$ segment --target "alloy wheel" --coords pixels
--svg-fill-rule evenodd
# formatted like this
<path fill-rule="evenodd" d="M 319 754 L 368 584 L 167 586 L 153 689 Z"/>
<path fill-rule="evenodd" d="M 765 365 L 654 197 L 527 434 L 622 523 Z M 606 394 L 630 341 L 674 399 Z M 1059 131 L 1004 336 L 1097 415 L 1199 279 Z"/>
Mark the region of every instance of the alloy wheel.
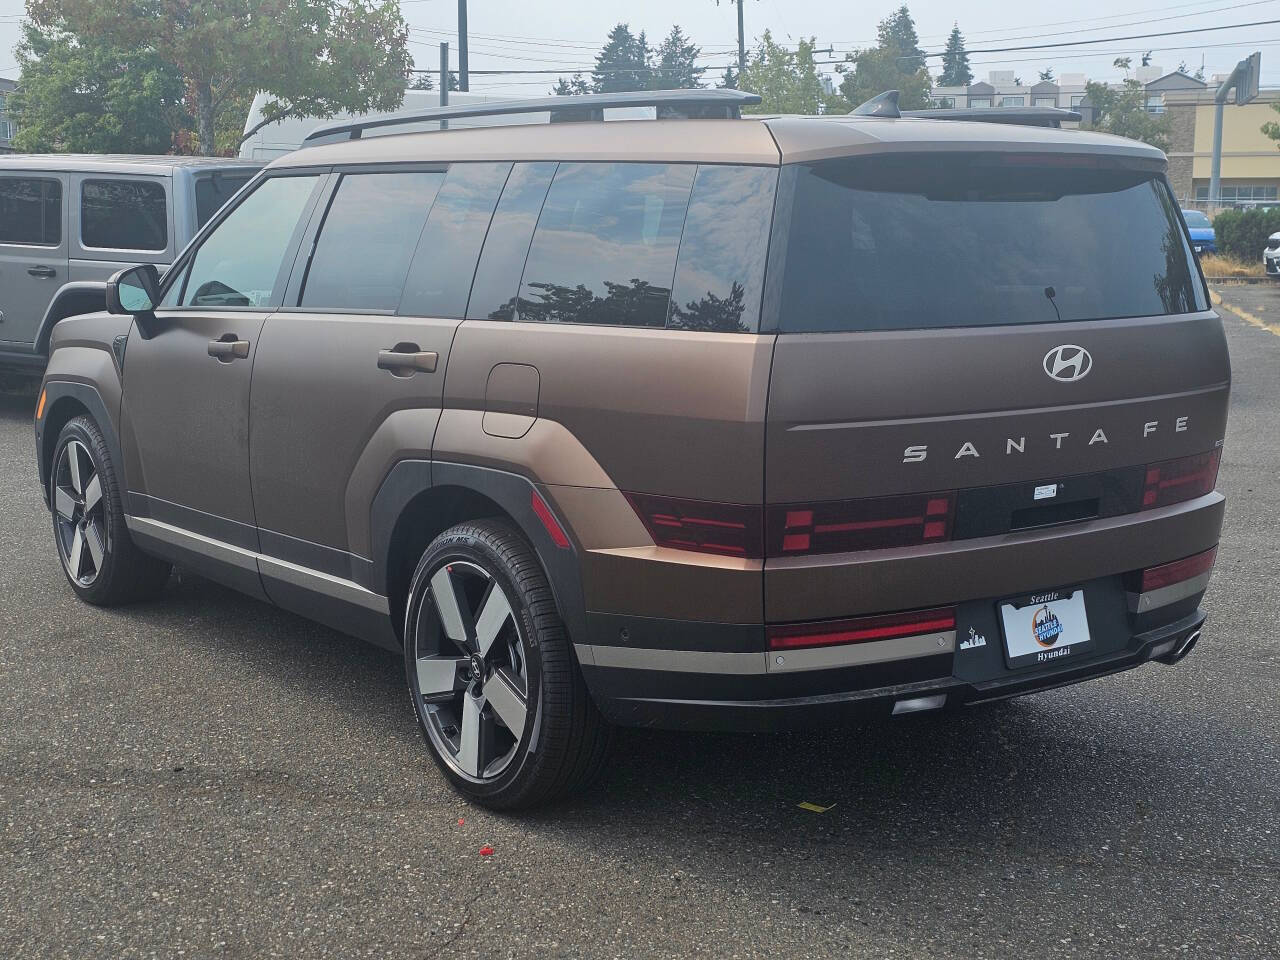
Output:
<path fill-rule="evenodd" d="M 53 504 L 60 557 L 70 578 L 81 586 L 88 587 L 96 581 L 101 571 L 108 546 L 102 483 L 100 476 L 89 450 L 81 441 L 72 438 L 62 448 L 54 473 Z"/>
<path fill-rule="evenodd" d="M 529 711 L 529 674 L 522 632 L 509 597 L 499 582 L 478 564 L 455 559 L 438 567 L 422 587 L 424 591 L 412 629 L 416 679 L 414 692 L 430 739 L 442 759 L 458 774 L 475 782 L 489 782 L 500 776 L 515 759 Z"/>

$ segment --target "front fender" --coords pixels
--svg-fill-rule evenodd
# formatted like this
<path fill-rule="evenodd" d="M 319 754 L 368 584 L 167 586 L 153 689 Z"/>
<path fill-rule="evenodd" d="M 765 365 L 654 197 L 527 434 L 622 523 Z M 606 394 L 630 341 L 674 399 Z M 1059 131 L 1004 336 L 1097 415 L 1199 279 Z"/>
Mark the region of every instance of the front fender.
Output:
<path fill-rule="evenodd" d="M 65 284 L 55 293 L 36 332 L 35 349 L 38 354 L 47 355 L 53 328 L 56 323 L 71 316 L 105 310 L 106 302 L 105 295 L 106 283 L 101 281 L 73 281 Z"/>

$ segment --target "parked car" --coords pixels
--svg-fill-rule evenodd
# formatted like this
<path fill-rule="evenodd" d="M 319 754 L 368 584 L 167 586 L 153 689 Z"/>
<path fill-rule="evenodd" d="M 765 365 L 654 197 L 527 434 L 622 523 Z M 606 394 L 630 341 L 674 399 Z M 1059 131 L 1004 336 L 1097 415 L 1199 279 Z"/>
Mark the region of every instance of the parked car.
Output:
<path fill-rule="evenodd" d="M 1217 253 L 1216 236 L 1212 223 L 1206 214 L 1197 210 L 1182 209 L 1182 215 L 1186 223 L 1191 238 L 1194 251 L 1198 255 L 1204 253 Z"/>
<path fill-rule="evenodd" d="M 0 157 L 0 367 L 43 367 L 53 325 L 67 316 L 103 309 L 106 279 L 123 266 L 147 261 L 164 270 L 202 225 L 262 166 L 253 162 L 162 156 L 13 155 Z"/>
<path fill-rule="evenodd" d="M 40 481 L 52 512 L 56 551 L 72 590 L 104 606 L 156 594 L 176 562 L 249 594 L 401 652 L 410 698 L 430 752 L 462 794 L 492 807 L 526 807 L 577 788 L 600 766 L 612 724 L 754 730 L 833 723 L 859 710 L 898 714 L 978 704 L 1184 657 L 1197 641 L 1225 503 L 1215 489 L 1231 377 L 1222 323 L 1210 307 L 1158 150 L 1136 141 L 1071 130 L 861 117 L 733 119 L 750 93 L 704 90 L 581 98 L 580 110 L 649 98 L 668 119 L 605 124 L 590 121 L 370 137 L 359 123 L 317 130 L 312 145 L 275 161 L 213 219 L 163 279 L 149 263 L 119 273 L 108 288 L 109 310 L 58 324 L 35 419 Z M 957 241 L 922 274 L 919 245 L 938 235 Z"/>
<path fill-rule="evenodd" d="M 1273 276 L 1280 275 L 1280 231 L 1269 236 L 1263 254 L 1263 261 L 1266 274 Z"/>

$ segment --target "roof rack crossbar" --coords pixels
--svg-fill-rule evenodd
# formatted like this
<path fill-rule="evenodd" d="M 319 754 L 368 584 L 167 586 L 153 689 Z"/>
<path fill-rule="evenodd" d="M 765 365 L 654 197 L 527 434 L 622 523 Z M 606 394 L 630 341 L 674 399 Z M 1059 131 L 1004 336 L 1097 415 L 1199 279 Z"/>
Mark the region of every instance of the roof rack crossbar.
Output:
<path fill-rule="evenodd" d="M 366 130 L 443 120 L 544 112 L 550 114 L 551 122 L 567 122 L 603 119 L 604 109 L 619 107 L 654 106 L 660 119 L 680 117 L 739 119 L 741 107 L 761 103 L 761 98 L 755 94 L 731 89 L 683 89 L 679 90 L 641 91 L 515 100 L 424 109 L 325 124 L 311 131 L 302 142 L 304 146 L 347 139 L 359 139 Z"/>

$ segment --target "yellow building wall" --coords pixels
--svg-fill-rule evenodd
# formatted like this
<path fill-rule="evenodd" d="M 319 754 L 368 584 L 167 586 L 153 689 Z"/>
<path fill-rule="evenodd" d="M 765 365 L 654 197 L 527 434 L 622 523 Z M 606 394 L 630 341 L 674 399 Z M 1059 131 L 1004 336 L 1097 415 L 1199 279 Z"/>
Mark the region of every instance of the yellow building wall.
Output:
<path fill-rule="evenodd" d="M 1261 126 L 1270 120 L 1280 121 L 1280 114 L 1273 110 L 1269 102 L 1255 102 L 1242 106 L 1227 104 L 1224 111 L 1221 178 L 1256 181 L 1280 179 L 1280 144 L 1261 133 Z M 1214 105 L 1203 104 L 1196 107 L 1194 143 L 1193 179 L 1207 179 L 1211 176 L 1214 118 Z"/>

